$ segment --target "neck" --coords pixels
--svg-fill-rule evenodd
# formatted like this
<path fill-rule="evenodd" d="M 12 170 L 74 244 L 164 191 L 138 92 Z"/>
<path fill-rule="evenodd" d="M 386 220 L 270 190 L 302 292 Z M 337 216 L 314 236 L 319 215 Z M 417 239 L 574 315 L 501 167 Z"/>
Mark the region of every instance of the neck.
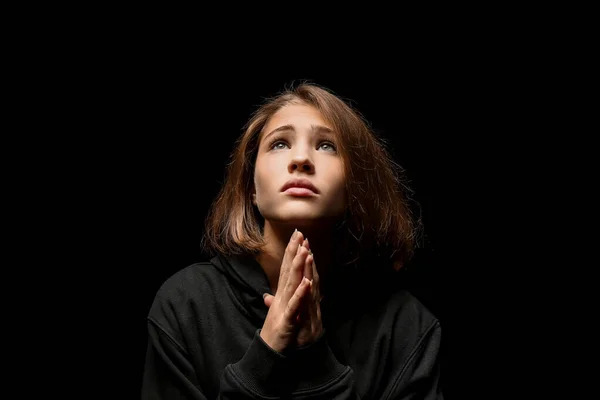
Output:
<path fill-rule="evenodd" d="M 256 258 L 257 262 L 261 265 L 267 276 L 271 290 L 271 294 L 275 295 L 277 291 L 280 271 L 285 250 L 295 229 L 301 232 L 304 238 L 308 240 L 310 248 L 313 253 L 314 260 L 320 280 L 320 285 L 321 295 L 325 295 L 324 288 L 327 277 L 328 268 L 333 261 L 333 251 L 334 233 L 333 226 L 314 225 L 296 226 L 276 224 L 265 220 L 264 233 L 263 233 L 266 244 Z"/>

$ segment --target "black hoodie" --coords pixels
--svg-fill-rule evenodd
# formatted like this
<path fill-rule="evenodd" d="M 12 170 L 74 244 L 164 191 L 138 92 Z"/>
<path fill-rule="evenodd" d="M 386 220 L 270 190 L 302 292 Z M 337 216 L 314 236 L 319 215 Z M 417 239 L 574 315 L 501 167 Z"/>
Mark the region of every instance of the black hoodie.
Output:
<path fill-rule="evenodd" d="M 441 399 L 439 354 L 441 334 L 440 322 L 410 293 L 397 287 L 397 280 L 392 275 L 371 273 L 367 279 L 354 268 L 336 274 L 321 304 L 324 332 L 318 341 L 308 346 L 279 353 L 270 348 L 259 335 L 268 311 L 263 301 L 263 294 L 269 291 L 268 279 L 260 265 L 253 258 L 216 256 L 208 262 L 194 264 L 176 273 L 163 284 L 157 293 L 148 315 L 148 346 L 142 388 L 142 399 L 377 399 Z"/>

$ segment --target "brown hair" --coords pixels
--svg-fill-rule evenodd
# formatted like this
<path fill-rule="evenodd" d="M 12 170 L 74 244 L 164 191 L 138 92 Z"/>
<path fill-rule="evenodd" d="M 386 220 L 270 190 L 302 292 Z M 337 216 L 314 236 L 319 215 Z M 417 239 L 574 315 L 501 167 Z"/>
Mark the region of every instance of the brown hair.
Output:
<path fill-rule="evenodd" d="M 399 270 L 412 256 L 420 230 L 420 219 L 414 219 L 410 205 L 412 192 L 405 182 L 402 168 L 392 160 L 386 148 L 385 141 L 377 136 L 359 112 L 331 91 L 316 84 L 302 82 L 298 86 L 286 88 L 277 95 L 266 100 L 254 113 L 244 128 L 244 132 L 237 140 L 227 168 L 225 181 L 206 218 L 202 247 L 208 254 L 239 255 L 256 255 L 264 244 L 262 233 L 263 218 L 252 202 L 254 168 L 261 132 L 271 116 L 284 106 L 293 103 L 303 103 L 315 107 L 332 126 L 339 151 L 345 166 L 347 206 L 345 216 L 337 231 L 339 236 L 336 248 L 342 264 L 349 264 L 372 256 L 389 261 L 395 270 Z"/>

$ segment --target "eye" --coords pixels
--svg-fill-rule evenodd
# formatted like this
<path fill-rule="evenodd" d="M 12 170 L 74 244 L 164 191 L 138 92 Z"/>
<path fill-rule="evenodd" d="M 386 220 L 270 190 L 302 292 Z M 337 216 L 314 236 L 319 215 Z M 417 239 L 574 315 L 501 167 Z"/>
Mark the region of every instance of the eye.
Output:
<path fill-rule="evenodd" d="M 269 150 L 280 150 L 286 148 L 283 146 L 287 146 L 289 147 L 288 143 L 280 138 L 275 138 L 269 145 Z M 336 148 L 334 144 L 328 141 L 324 141 L 320 143 L 318 148 L 325 148 L 323 149 L 329 152 L 336 152 Z"/>
<path fill-rule="evenodd" d="M 320 147 L 327 146 L 325 149 L 328 151 L 332 151 L 335 152 L 336 150 L 335 144 L 334 146 L 333 143 L 329 142 L 321 142 L 320 145 Z"/>
<path fill-rule="evenodd" d="M 274 149 L 279 150 L 277 149 L 281 149 L 284 147 L 277 147 L 280 145 L 287 145 L 287 143 L 281 140 L 276 139 L 269 145 L 269 149 Z"/>

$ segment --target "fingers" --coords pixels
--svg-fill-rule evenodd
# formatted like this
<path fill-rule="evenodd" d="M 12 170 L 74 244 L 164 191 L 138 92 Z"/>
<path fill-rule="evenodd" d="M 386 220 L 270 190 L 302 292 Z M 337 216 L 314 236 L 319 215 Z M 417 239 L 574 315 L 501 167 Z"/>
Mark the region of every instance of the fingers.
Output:
<path fill-rule="evenodd" d="M 305 260 L 304 271 L 304 275 L 307 279 L 312 280 L 313 278 L 312 258 L 312 254 L 310 251 L 310 246 L 308 240 L 309 239 L 305 239 L 303 243 L 303 246 L 309 251 L 309 255 L 307 256 Z M 309 257 L 310 259 L 312 261 L 309 261 Z"/>
<path fill-rule="evenodd" d="M 308 265 L 311 271 L 313 283 L 314 286 L 316 286 L 317 290 L 320 288 L 320 279 L 314 258 L 314 256 L 311 252 L 310 256 L 310 264 Z"/>
<path fill-rule="evenodd" d="M 303 318 L 308 319 L 313 323 L 316 316 L 313 303 L 314 301 L 314 284 L 313 280 L 314 276 L 313 269 L 313 260 L 314 256 L 310 250 L 310 244 L 307 237 L 303 243 L 303 247 L 305 247 L 309 252 L 305 260 L 303 274 L 310 282 L 309 294 L 305 300 L 305 303 L 303 307 L 304 312 L 302 313 Z"/>
<path fill-rule="evenodd" d="M 278 287 L 282 289 L 282 300 L 286 302 L 290 299 L 297 285 L 299 284 L 301 277 L 294 279 L 296 285 L 292 288 L 288 286 L 288 282 L 291 276 L 293 276 L 294 261 L 298 254 L 298 250 L 300 245 L 304 239 L 302 233 L 296 230 L 292 235 L 285 250 L 280 270 L 279 281 Z"/>
<path fill-rule="evenodd" d="M 317 269 L 316 264 L 314 261 L 314 257 L 312 261 L 313 275 L 313 285 L 315 288 L 315 296 L 314 296 L 316 307 L 316 318 L 317 320 L 321 320 L 321 312 L 320 305 L 321 301 L 320 284 L 320 278 Z"/>
<path fill-rule="evenodd" d="M 308 255 L 308 251 L 304 246 L 298 245 L 297 251 L 295 256 L 292 261 L 284 285 L 283 290 L 283 294 L 282 298 L 284 302 L 287 302 L 292 296 L 303 279 L 303 275 L 306 256 Z"/>
<path fill-rule="evenodd" d="M 311 288 L 312 286 L 309 280 L 307 289 L 306 287 L 306 292 L 302 298 L 296 318 L 297 323 L 301 323 L 304 321 L 310 322 L 310 308 L 312 299 L 311 292 Z"/>
<path fill-rule="evenodd" d="M 264 302 L 265 306 L 269 308 L 273 303 L 275 297 L 273 295 L 269 294 L 266 294 L 262 297 L 264 297 Z"/>
<path fill-rule="evenodd" d="M 314 256 L 311 254 L 307 256 L 306 263 L 306 268 L 310 270 L 313 277 L 310 283 L 310 287 L 311 295 L 309 300 L 308 309 L 308 316 L 311 322 L 312 326 L 316 326 L 317 321 L 320 317 L 320 303 L 319 305 L 320 297 L 318 281 L 318 276 L 314 262 Z"/>
<path fill-rule="evenodd" d="M 301 232 L 295 231 L 291 238 L 286 248 L 281 268 L 279 280 L 279 288 L 281 288 L 281 303 L 287 305 L 285 312 L 289 313 L 294 312 L 294 319 L 301 313 L 307 319 L 315 320 L 318 311 L 314 308 L 318 306 L 320 296 L 318 293 L 318 276 L 314 262 L 308 239 L 305 239 Z M 272 295 L 265 295 L 264 302 L 268 308 L 272 305 L 275 299 Z M 288 321 L 293 321 L 288 314 Z"/>
<path fill-rule="evenodd" d="M 296 255 L 298 246 L 304 239 L 302 233 L 296 230 L 291 236 L 285 251 L 280 272 L 280 281 L 287 275 L 292 261 Z"/>
<path fill-rule="evenodd" d="M 300 310 L 303 300 L 303 299 L 307 294 L 310 287 L 308 279 L 303 278 L 301 283 L 299 284 L 294 293 L 287 304 L 284 314 L 284 318 L 291 324 L 295 325 L 296 321 L 296 316 Z"/>

